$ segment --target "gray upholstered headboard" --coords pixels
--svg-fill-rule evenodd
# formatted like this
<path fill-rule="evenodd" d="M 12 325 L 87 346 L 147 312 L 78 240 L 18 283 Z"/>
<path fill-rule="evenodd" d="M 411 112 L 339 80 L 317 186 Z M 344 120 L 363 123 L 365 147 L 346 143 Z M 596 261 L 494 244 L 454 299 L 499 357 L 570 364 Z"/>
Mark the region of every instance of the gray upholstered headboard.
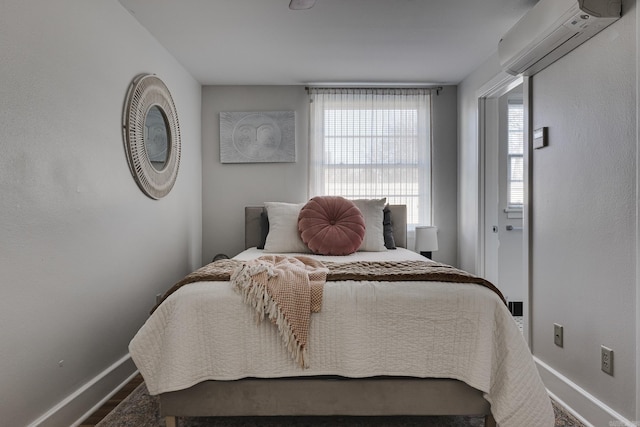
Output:
<path fill-rule="evenodd" d="M 245 248 L 255 247 L 259 245 L 261 237 L 261 214 L 264 210 L 264 206 L 251 206 L 245 208 Z M 396 246 L 406 248 L 407 242 L 407 214 L 406 205 L 389 205 L 394 236 Z"/>

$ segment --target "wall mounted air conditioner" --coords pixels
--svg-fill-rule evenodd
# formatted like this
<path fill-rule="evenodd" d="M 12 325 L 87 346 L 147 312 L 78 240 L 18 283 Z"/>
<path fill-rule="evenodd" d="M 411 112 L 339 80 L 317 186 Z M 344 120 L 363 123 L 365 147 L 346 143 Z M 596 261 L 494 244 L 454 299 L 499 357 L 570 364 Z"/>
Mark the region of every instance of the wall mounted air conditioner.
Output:
<path fill-rule="evenodd" d="M 621 0 L 541 0 L 524 15 L 505 35 L 500 41 L 498 47 L 499 60 L 504 70 L 513 75 L 532 75 L 543 69 L 581 44 L 620 18 L 621 12 Z"/>

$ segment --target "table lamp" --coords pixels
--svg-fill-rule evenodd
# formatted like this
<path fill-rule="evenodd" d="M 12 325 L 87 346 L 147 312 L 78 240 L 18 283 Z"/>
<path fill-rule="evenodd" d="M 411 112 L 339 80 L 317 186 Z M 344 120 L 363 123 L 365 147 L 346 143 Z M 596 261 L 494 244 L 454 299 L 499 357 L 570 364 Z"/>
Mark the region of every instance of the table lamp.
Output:
<path fill-rule="evenodd" d="M 417 226 L 415 229 L 415 250 L 424 256 L 431 259 L 432 257 L 432 252 L 438 250 L 437 227 L 433 226 Z"/>

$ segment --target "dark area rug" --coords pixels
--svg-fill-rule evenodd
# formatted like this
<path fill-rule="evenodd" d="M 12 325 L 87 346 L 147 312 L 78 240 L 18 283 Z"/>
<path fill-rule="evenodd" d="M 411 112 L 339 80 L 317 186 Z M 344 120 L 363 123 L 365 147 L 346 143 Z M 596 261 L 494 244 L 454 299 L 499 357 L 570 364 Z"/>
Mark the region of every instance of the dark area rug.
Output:
<path fill-rule="evenodd" d="M 484 427 L 484 417 L 442 416 L 425 417 L 409 416 L 379 417 L 333 417 L 190 417 L 178 418 L 178 427 L 274 427 L 278 426 L 297 427 L 379 427 L 386 426 L 409 427 Z M 159 414 L 158 398 L 149 395 L 144 382 L 129 396 L 95 427 L 165 427 L 164 419 Z M 585 426 L 553 402 L 556 419 L 555 427 L 583 427 Z"/>

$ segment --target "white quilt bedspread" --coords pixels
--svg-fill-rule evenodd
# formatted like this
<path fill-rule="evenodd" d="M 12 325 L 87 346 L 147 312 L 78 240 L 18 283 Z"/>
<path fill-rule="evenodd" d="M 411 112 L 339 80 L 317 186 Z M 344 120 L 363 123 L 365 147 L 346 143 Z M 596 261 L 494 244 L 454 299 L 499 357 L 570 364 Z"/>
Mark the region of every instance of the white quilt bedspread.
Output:
<path fill-rule="evenodd" d="M 187 388 L 205 380 L 231 380 L 249 377 L 259 378 L 320 375 L 338 375 L 346 377 L 365 377 L 382 375 L 447 378 L 458 379 L 482 391 L 492 407 L 492 412 L 500 427 L 545 427 L 554 425 L 553 410 L 526 343 L 506 307 L 492 291 L 479 285 L 435 282 L 397 282 L 346 281 L 325 283 L 322 311 L 312 315 L 309 342 L 309 369 L 301 369 L 290 357 L 285 349 L 274 325 L 267 322 L 255 325 L 253 312 L 227 282 L 200 282 L 185 286 L 169 297 L 151 316 L 132 340 L 129 347 L 132 358 L 142 374 L 150 393 L 155 394 Z M 387 251 L 395 257 L 410 259 L 418 255 L 408 251 Z M 247 259 L 263 253 L 255 250 L 238 256 Z"/>

